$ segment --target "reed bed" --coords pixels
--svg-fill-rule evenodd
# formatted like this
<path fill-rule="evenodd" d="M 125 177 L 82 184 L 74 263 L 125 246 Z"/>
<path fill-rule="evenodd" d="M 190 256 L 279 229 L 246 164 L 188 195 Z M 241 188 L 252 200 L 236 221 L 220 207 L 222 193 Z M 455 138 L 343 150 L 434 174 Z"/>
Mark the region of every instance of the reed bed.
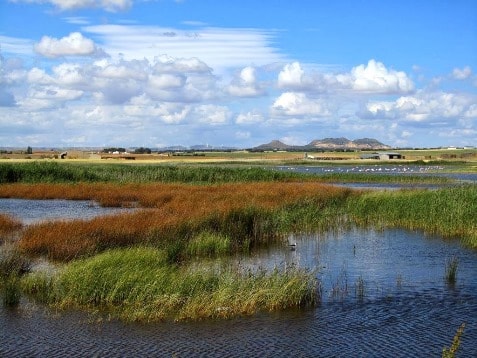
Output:
<path fill-rule="evenodd" d="M 12 235 L 15 232 L 21 229 L 23 225 L 20 221 L 13 217 L 9 215 L 0 213 L 0 244 L 7 237 Z"/>
<path fill-rule="evenodd" d="M 362 225 L 407 228 L 413 230 L 422 230 L 430 234 L 437 234 L 447 238 L 458 238 L 463 243 L 473 248 L 477 248 L 477 185 L 466 185 L 438 190 L 416 190 L 389 192 L 370 192 L 360 196 L 354 197 L 348 202 L 347 211 L 350 218 L 355 222 Z"/>
<path fill-rule="evenodd" d="M 34 161 L 25 163 L 0 163 L 0 184 L 17 183 L 107 183 L 174 183 L 207 184 L 249 182 L 273 182 L 296 181 L 347 182 L 405 183 L 430 183 L 443 184 L 451 182 L 451 179 L 443 177 L 426 175 L 394 175 L 370 173 L 332 173 L 319 175 L 315 174 L 273 170 L 275 168 L 269 164 L 257 165 L 243 165 L 231 164 L 211 165 L 197 164 L 191 165 L 139 164 L 131 163 L 127 164 L 107 163 L 103 164 L 91 163 L 71 163 L 48 161 Z"/>
<path fill-rule="evenodd" d="M 91 220 L 60 221 L 41 223 L 28 226 L 23 232 L 19 244 L 22 251 L 32 255 L 44 255 L 53 260 L 66 261 L 86 256 L 90 256 L 109 248 L 129 246 L 144 243 L 153 244 L 159 247 L 169 247 L 172 259 L 180 262 L 187 254 L 187 242 L 204 232 L 226 236 L 230 241 L 230 252 L 247 251 L 252 248 L 277 240 L 287 230 L 298 227 L 303 218 L 297 216 L 290 209 L 298 206 L 310 210 L 318 216 L 320 208 L 326 207 L 328 203 L 345 201 L 351 190 L 314 183 L 288 183 L 249 183 L 196 186 L 181 184 L 82 184 L 76 185 L 52 184 L 44 186 L 19 184 L 2 186 L 3 193 L 10 189 L 34 195 L 90 198 L 109 205 L 125 206 L 133 203 L 141 208 L 133 212 L 95 218 Z"/>
<path fill-rule="evenodd" d="M 36 161 L 25 163 L 0 163 L 0 183 L 65 183 L 94 182 L 135 183 L 160 182 L 165 183 L 177 182 L 186 183 L 205 183 L 209 184 L 231 182 L 273 181 L 295 180 L 299 179 L 303 180 L 309 176 L 297 173 L 288 173 L 269 170 L 257 166 L 239 167 L 197 165 L 158 165 L 136 164 L 124 164 L 60 163 L 49 161 Z"/>
<path fill-rule="evenodd" d="M 238 267 L 224 266 L 219 268 L 204 264 L 197 266 L 178 266 L 168 264 L 166 252 L 150 247 L 138 247 L 134 248 L 110 250 L 91 258 L 70 263 L 54 278 L 39 274 L 31 275 L 23 280 L 22 286 L 25 291 L 36 296 L 41 296 L 45 301 L 58 307 L 86 308 L 94 311 L 99 310 L 128 321 L 153 321 L 169 319 L 178 320 L 195 320 L 207 318 L 229 318 L 237 316 L 254 314 L 259 311 L 270 311 L 287 308 L 308 306 L 316 304 L 316 278 L 312 272 L 291 268 L 280 270 L 251 272 Z"/>
<path fill-rule="evenodd" d="M 434 175 L 404 174 L 379 174 L 366 172 L 368 173 L 329 173 L 321 175 L 316 179 L 322 182 L 328 182 L 333 183 L 344 182 L 367 183 L 385 183 L 408 184 L 437 184 L 442 185 L 451 183 L 453 180 L 447 177 Z"/>
<path fill-rule="evenodd" d="M 3 305 L 7 307 L 15 307 L 19 302 L 21 297 L 20 278 L 23 275 L 29 272 L 31 267 L 30 262 L 25 257 L 20 254 L 15 245 L 9 244 L 5 244 L 0 247 L 0 293 Z"/>

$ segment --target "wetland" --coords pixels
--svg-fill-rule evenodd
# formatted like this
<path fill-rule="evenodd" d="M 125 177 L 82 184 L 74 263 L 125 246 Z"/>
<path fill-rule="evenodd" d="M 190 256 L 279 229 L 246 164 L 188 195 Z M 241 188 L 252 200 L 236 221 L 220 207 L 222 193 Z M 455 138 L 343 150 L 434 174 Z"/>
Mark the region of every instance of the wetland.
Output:
<path fill-rule="evenodd" d="M 26 356 L 74 354 L 78 356 L 164 355 L 253 356 L 345 356 L 354 354 L 379 356 L 440 355 L 444 346 L 449 346 L 458 327 L 466 322 L 459 352 L 466 356 L 476 355 L 477 275 L 477 190 L 474 184 L 443 176 L 437 179 L 412 175 L 407 179 L 386 177 L 385 182 L 392 185 L 420 183 L 437 187 L 394 190 L 363 190 L 329 184 L 329 178 L 321 180 L 319 175 L 257 168 L 231 167 L 222 168 L 113 165 L 108 170 L 77 165 L 10 165 L 0 168 L 0 208 L 3 218 L 0 222 L 4 248 L 14 246 L 18 255 L 29 260 L 46 259 L 58 268 L 46 275 L 41 269 L 22 273 L 17 281 L 22 294 L 15 305 L 0 308 L 4 328 L 1 354 Z M 57 214 L 41 217 L 41 213 L 54 213 L 54 208 L 34 210 L 36 205 L 57 205 L 65 209 L 70 203 L 80 210 L 65 218 Z M 457 262 L 455 281 L 447 279 L 446 272 L 449 260 Z M 340 181 L 356 182 L 356 177 L 341 176 Z M 372 182 L 369 172 L 363 176 L 361 182 Z"/>

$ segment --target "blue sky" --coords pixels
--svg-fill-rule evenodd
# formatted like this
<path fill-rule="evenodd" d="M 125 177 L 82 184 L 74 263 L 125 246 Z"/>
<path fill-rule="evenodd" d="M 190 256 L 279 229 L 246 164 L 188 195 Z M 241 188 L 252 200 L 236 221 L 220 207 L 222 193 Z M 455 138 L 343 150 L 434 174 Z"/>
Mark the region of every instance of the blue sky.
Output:
<path fill-rule="evenodd" d="M 477 146 L 477 4 L 476 0 L 392 1 L 385 0 L 327 1 L 297 0 L 239 0 L 2 0 L 0 7 L 0 147 L 48 146 L 55 147 L 116 146 L 224 145 L 245 148 L 278 139 L 288 144 L 302 145 L 325 137 L 372 138 L 396 147 Z"/>

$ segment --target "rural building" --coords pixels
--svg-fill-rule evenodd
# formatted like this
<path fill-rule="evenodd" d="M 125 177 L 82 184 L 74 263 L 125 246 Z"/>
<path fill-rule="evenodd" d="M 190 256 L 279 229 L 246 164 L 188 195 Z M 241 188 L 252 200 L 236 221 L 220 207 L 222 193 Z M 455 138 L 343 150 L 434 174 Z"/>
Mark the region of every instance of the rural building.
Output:
<path fill-rule="evenodd" d="M 364 154 L 359 157 L 362 159 L 371 159 L 384 160 L 399 159 L 403 159 L 403 157 L 400 153 L 394 152 L 375 152 L 377 153 Z"/>

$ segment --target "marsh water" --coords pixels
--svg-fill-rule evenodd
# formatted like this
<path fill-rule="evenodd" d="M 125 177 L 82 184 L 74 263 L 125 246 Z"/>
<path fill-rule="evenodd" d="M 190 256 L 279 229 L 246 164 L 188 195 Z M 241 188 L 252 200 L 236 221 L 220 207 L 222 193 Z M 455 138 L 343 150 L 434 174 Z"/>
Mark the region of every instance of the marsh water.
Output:
<path fill-rule="evenodd" d="M 102 207 L 96 202 L 88 200 L 65 200 L 61 199 L 51 200 L 10 199 L 1 198 L 0 201 L 0 213 L 8 214 L 20 220 L 25 224 L 30 224 L 46 220 L 73 219 L 89 219 L 98 216 L 123 212 L 132 209 L 116 208 L 110 208 Z"/>
<path fill-rule="evenodd" d="M 477 173 L 455 172 L 449 172 L 447 167 L 436 165 L 418 165 L 412 164 L 408 165 L 402 164 L 385 164 L 381 165 L 378 164 L 374 165 L 344 165 L 322 166 L 318 165 L 308 166 L 277 166 L 272 169 L 282 171 L 288 171 L 318 175 L 337 174 L 371 174 L 396 175 L 433 176 L 444 177 L 454 181 L 454 184 L 469 183 L 477 183 Z M 348 182 L 336 184 L 354 188 L 398 189 L 405 188 L 435 188 L 443 186 L 441 185 L 434 185 L 414 183 L 410 184 L 396 183 L 353 183 Z"/>
<path fill-rule="evenodd" d="M 403 230 L 387 230 L 381 231 L 352 229 L 319 234 L 288 237 L 288 241 L 297 245 L 292 250 L 287 243 L 240 259 L 240 266 L 269 268 L 296 265 L 314 270 L 321 285 L 320 292 L 321 302 L 317 307 L 273 313 L 262 313 L 255 316 L 223 321 L 179 322 L 166 322 L 149 324 L 125 323 L 103 319 L 81 312 L 52 310 L 25 300 L 15 309 L 0 308 L 0 356 L 11 357 L 120 357 L 124 356 L 153 357 L 159 356 L 254 357 L 300 356 L 308 357 L 364 356 L 407 357 L 411 356 L 440 357 L 443 346 L 449 346 L 458 327 L 466 321 L 459 354 L 463 357 L 477 356 L 477 252 L 464 249 L 456 242 Z M 444 278 L 446 261 L 452 258 L 458 258 L 457 282 L 451 286 Z M 0 212 L 6 207 L 0 199 Z M 42 218 L 28 218 L 34 222 Z"/>

